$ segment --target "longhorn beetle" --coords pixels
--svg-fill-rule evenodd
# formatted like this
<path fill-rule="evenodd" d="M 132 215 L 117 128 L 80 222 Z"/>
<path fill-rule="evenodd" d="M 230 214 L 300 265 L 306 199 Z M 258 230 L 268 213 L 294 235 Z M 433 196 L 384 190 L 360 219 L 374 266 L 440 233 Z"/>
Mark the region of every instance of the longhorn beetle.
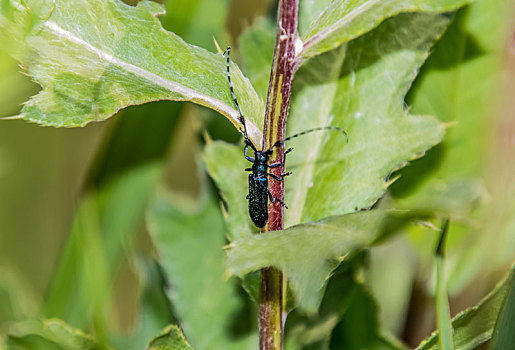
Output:
<path fill-rule="evenodd" d="M 268 164 L 270 157 L 273 153 L 274 148 L 281 146 L 287 141 L 300 136 L 316 131 L 330 130 L 342 132 L 347 138 L 346 132 L 341 128 L 330 126 L 310 129 L 275 142 L 271 147 L 266 150 L 258 150 L 251 141 L 248 136 L 244 117 L 242 113 L 234 91 L 230 75 L 230 46 L 225 52 L 227 60 L 227 77 L 231 93 L 239 114 L 239 119 L 243 126 L 240 130 L 243 133 L 245 142 L 244 155 L 247 160 L 253 163 L 252 168 L 246 168 L 245 171 L 252 171 L 249 175 L 249 192 L 247 196 L 249 207 L 249 214 L 256 227 L 261 228 L 265 226 L 268 220 L 268 197 L 272 203 L 279 202 L 283 207 L 287 208 L 284 202 L 272 195 L 268 188 L 268 175 L 277 181 L 283 181 L 284 177 L 290 175 L 291 171 L 278 176 L 268 172 L 268 168 L 274 168 L 279 167 L 285 164 L 286 154 L 294 149 L 289 147 L 284 153 L 282 162 Z M 247 155 L 249 146 L 254 152 L 254 158 Z"/>

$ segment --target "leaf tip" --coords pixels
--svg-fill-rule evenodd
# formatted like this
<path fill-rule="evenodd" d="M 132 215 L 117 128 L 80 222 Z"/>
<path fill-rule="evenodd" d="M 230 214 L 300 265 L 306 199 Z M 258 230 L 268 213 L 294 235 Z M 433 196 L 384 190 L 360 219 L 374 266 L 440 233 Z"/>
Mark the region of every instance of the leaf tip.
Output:
<path fill-rule="evenodd" d="M 24 115 L 14 115 L 16 116 L 0 117 L 0 120 L 20 120 L 24 119 L 23 116 Z"/>
<path fill-rule="evenodd" d="M 230 242 L 230 243 L 224 246 L 223 247 L 224 250 L 229 250 L 234 248 L 235 246 L 234 242 Z"/>
<path fill-rule="evenodd" d="M 442 224 L 442 228 L 439 230 L 440 232 L 439 238 L 437 244 L 435 251 L 435 255 L 443 257 L 445 254 L 445 241 L 447 236 L 449 225 L 449 218 L 445 218 Z"/>
<path fill-rule="evenodd" d="M 440 228 L 436 226 L 436 225 L 429 221 L 421 220 L 416 220 L 418 221 L 414 221 L 414 224 L 424 228 L 426 228 L 430 230 L 440 232 Z"/>
<path fill-rule="evenodd" d="M 217 53 L 219 54 L 223 54 L 224 51 L 222 51 L 215 37 L 213 35 L 213 41 L 216 48 L 217 49 Z"/>
<path fill-rule="evenodd" d="M 233 269 L 228 268 L 226 269 L 225 270 L 223 276 L 224 281 L 228 281 L 234 274 L 232 270 Z"/>
<path fill-rule="evenodd" d="M 452 121 L 450 122 L 446 122 L 442 123 L 445 130 L 446 129 L 456 126 L 459 122 L 457 121 Z"/>
<path fill-rule="evenodd" d="M 401 174 L 399 174 L 397 175 L 392 178 L 385 181 L 384 185 L 384 189 L 388 188 L 390 186 L 395 182 L 401 177 Z"/>

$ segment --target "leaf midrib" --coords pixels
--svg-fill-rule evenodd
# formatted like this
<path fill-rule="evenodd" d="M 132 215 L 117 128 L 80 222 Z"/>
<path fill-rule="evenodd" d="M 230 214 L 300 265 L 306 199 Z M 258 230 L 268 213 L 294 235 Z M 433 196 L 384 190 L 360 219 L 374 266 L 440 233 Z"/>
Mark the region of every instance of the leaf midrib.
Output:
<path fill-rule="evenodd" d="M 120 68 L 121 69 L 140 77 L 154 84 L 172 92 L 182 95 L 185 99 L 214 109 L 222 114 L 231 118 L 235 124 L 239 123 L 238 111 L 222 101 L 173 81 L 118 58 L 111 54 L 93 45 L 82 38 L 63 28 L 51 20 L 44 22 L 44 26 L 52 33 L 58 37 L 67 41 L 75 44 L 97 55 L 100 59 Z M 254 135 L 262 134 L 257 127 L 252 123 L 248 123 L 247 127 L 250 133 Z"/>
<path fill-rule="evenodd" d="M 194 100 L 202 100 L 210 102 L 210 105 L 219 106 L 220 110 L 229 112 L 231 108 L 226 104 L 218 100 L 211 98 L 207 95 L 199 93 L 196 91 L 181 84 L 169 80 L 149 71 L 122 60 L 96 47 L 69 31 L 64 29 L 54 22 L 48 21 L 43 24 L 56 35 L 80 46 L 97 55 L 102 59 L 131 73 L 141 77 L 157 85 L 173 92 L 177 92 L 189 99 Z"/>

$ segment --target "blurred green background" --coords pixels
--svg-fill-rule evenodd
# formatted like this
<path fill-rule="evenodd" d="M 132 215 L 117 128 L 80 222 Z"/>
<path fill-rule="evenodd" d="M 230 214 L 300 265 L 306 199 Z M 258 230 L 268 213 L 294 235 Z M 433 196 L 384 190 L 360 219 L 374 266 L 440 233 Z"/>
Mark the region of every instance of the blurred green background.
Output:
<path fill-rule="evenodd" d="M 164 101 L 125 109 L 109 120 L 77 129 L 56 129 L 42 127 L 17 120 L 0 121 L 0 332 L 12 322 L 41 314 L 62 319 L 79 328 L 93 327 L 98 335 L 112 338 L 119 334 L 118 344 L 123 344 L 123 335 L 143 331 L 144 316 L 139 311 L 147 293 L 153 293 L 149 299 L 167 304 L 160 287 L 165 285 L 153 260 L 154 252 L 145 228 L 145 208 L 161 186 L 170 189 L 187 203 L 198 197 L 203 176 L 198 177 L 198 152 L 201 146 L 201 131 L 206 130 L 212 138 L 236 142 L 240 136 L 226 119 L 209 110 L 191 104 Z M 449 245 L 449 281 L 452 314 L 477 302 L 503 275 L 515 253 L 515 49 L 513 38 L 512 1 L 501 1 L 492 7 L 484 1 L 473 9 L 460 11 L 451 29 L 472 36 L 464 47 L 453 45 L 464 41 L 451 32 L 439 43 L 406 100 L 415 114 L 435 114 L 444 121 L 457 122 L 467 128 L 450 128 L 446 141 L 404 170 L 387 197 L 407 207 L 431 204 L 441 192 L 434 191 L 439 175 L 443 178 L 450 174 L 474 194 L 469 198 L 457 187 L 453 193 L 462 201 L 449 209 L 457 213 L 464 208 L 462 219 L 453 224 Z M 434 328 L 429 286 L 431 248 L 434 236 L 416 227 L 407 234 L 373 250 L 370 262 L 370 285 L 382 309 L 382 321 L 407 341 L 415 344 Z M 223 46 L 236 46 L 240 33 L 262 16 L 275 13 L 271 1 L 187 0 L 165 2 L 168 12 L 161 19 L 165 28 L 182 36 L 187 42 L 215 51 L 213 37 Z M 0 52 L 0 116 L 17 115 L 21 105 L 40 89 L 5 52 Z M 162 310 L 154 325 L 149 325 L 149 334 L 173 321 L 173 312 Z M 497 26 L 481 21 L 502 14 Z M 466 61 L 463 68 L 453 69 L 452 61 Z M 396 288 L 384 289 L 398 277 Z M 474 26 L 490 30 L 475 34 Z M 233 59 L 238 62 L 237 50 Z M 414 330 L 405 325 L 416 325 Z"/>

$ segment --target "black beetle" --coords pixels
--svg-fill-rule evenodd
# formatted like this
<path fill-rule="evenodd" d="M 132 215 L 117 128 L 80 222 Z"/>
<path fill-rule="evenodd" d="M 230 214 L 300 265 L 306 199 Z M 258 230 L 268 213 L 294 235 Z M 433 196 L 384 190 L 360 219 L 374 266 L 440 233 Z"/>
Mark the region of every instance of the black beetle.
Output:
<path fill-rule="evenodd" d="M 290 148 L 285 151 L 282 162 L 268 164 L 270 157 L 273 153 L 273 149 L 282 145 L 287 141 L 299 136 L 316 131 L 327 130 L 333 130 L 341 132 L 347 137 L 346 132 L 341 128 L 330 126 L 310 129 L 275 142 L 268 150 L 258 150 L 251 141 L 248 136 L 244 117 L 242 114 L 239 104 L 235 95 L 230 75 L 230 62 L 229 58 L 230 50 L 229 46 L 225 52 L 227 55 L 227 76 L 229 83 L 231 93 L 239 114 L 239 119 L 243 126 L 242 132 L 244 136 L 245 142 L 244 157 L 253 164 L 251 168 L 246 168 L 245 171 L 252 171 L 249 175 L 249 192 L 246 197 L 249 202 L 249 214 L 254 224 L 259 228 L 264 227 L 268 220 L 268 198 L 274 204 L 277 200 L 283 207 L 287 208 L 284 202 L 272 195 L 268 188 L 268 175 L 278 181 L 282 181 L 284 177 L 291 174 L 290 172 L 278 176 L 268 172 L 268 168 L 274 168 L 279 167 L 285 164 L 286 154 L 294 149 Z M 254 152 L 254 159 L 247 154 L 249 146 Z"/>

